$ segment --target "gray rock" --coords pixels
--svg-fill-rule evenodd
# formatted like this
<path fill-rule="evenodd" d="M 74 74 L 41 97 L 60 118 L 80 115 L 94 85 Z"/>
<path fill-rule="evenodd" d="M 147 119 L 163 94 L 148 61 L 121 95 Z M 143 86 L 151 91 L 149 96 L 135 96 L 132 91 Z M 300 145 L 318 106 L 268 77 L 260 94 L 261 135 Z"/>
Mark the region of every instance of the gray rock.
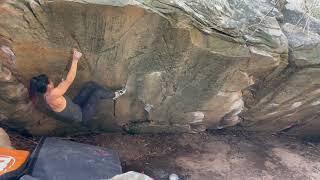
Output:
<path fill-rule="evenodd" d="M 319 48 L 320 38 L 319 34 L 313 32 L 309 32 L 303 31 L 303 29 L 297 26 L 292 25 L 287 23 L 283 25 L 283 30 L 288 38 L 288 40 L 290 48 L 290 57 L 291 63 L 297 66 L 301 67 L 311 65 L 316 65 L 320 63 L 319 56 L 320 58 L 320 54 Z"/>

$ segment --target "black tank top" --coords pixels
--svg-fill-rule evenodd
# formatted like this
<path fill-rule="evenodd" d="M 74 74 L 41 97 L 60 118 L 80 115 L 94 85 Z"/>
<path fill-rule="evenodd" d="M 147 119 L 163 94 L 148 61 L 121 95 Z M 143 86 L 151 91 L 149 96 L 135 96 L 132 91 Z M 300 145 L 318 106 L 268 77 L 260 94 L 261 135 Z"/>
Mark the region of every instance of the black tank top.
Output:
<path fill-rule="evenodd" d="M 45 102 L 41 102 L 41 104 L 45 103 L 46 108 L 50 110 L 51 112 L 52 113 L 60 120 L 71 122 L 78 122 L 78 123 L 82 122 L 82 111 L 79 105 L 75 104 L 68 96 L 64 96 L 64 97 L 66 100 L 66 106 L 61 112 L 57 112 L 53 111 L 49 105 L 47 103 L 45 99 L 44 94 L 41 99 Z"/>

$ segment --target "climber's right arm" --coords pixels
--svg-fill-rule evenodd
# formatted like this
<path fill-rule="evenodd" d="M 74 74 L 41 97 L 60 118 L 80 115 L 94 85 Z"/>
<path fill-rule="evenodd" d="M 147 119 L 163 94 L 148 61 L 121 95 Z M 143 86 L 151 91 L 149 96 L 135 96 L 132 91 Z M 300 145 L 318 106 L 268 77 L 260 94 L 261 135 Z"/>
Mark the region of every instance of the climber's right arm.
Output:
<path fill-rule="evenodd" d="M 73 57 L 70 69 L 65 80 L 63 81 L 53 90 L 52 95 L 60 96 L 64 95 L 69 88 L 73 82 L 76 76 L 77 68 L 77 66 L 78 62 L 82 55 L 83 54 L 75 49 L 73 49 Z"/>

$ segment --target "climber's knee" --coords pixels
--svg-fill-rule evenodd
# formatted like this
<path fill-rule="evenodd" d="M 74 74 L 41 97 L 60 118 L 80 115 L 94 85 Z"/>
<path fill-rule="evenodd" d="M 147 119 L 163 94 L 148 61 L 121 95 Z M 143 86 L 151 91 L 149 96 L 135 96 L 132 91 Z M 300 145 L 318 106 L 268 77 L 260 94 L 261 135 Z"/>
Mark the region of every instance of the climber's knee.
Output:
<path fill-rule="evenodd" d="M 113 98 L 115 96 L 114 92 L 104 88 L 102 88 L 104 89 L 101 88 L 97 89 L 93 92 L 94 96 L 99 97 L 101 99 Z"/>

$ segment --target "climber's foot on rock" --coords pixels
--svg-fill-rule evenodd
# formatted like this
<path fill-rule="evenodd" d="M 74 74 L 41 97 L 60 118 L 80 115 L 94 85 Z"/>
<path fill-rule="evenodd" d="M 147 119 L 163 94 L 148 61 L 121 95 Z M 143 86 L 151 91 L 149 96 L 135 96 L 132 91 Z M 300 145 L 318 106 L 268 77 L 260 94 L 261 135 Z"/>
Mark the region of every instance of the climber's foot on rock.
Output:
<path fill-rule="evenodd" d="M 114 95 L 113 100 L 117 99 L 118 98 L 124 94 L 126 93 L 127 89 L 125 88 L 118 90 L 115 92 L 115 97 Z"/>

